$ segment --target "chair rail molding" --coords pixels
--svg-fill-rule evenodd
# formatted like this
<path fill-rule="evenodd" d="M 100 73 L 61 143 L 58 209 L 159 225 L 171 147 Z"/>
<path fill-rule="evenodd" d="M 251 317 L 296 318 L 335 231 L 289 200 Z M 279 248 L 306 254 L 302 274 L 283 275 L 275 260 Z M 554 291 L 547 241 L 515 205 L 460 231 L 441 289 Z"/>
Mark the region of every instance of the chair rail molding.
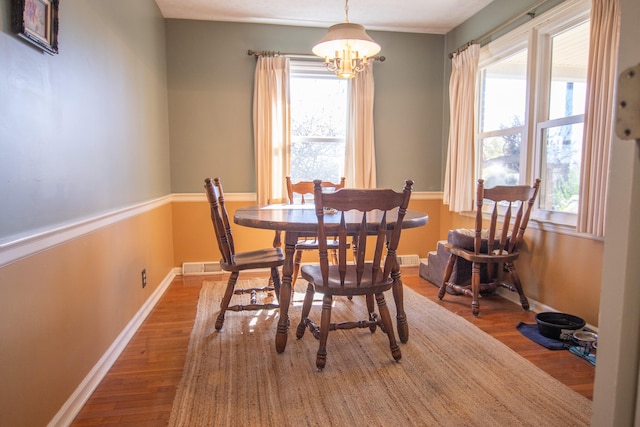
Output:
<path fill-rule="evenodd" d="M 21 236 L 0 241 L 0 268 L 4 266 L 37 253 L 72 240 L 118 222 L 141 214 L 172 202 L 172 196 L 168 195 L 156 199 L 140 203 L 106 213 L 102 213 L 93 217 L 81 219 L 77 221 L 53 226 L 48 229 L 35 231 L 31 234 Z"/>

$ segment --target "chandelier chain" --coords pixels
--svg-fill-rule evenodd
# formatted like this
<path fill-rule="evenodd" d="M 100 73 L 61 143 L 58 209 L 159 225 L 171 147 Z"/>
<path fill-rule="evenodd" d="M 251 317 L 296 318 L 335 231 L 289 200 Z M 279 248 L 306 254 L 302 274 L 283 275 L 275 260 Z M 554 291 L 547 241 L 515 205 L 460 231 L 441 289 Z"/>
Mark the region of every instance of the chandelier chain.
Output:
<path fill-rule="evenodd" d="M 348 0 L 345 0 L 345 22 L 348 23 L 349 23 L 349 11 Z"/>

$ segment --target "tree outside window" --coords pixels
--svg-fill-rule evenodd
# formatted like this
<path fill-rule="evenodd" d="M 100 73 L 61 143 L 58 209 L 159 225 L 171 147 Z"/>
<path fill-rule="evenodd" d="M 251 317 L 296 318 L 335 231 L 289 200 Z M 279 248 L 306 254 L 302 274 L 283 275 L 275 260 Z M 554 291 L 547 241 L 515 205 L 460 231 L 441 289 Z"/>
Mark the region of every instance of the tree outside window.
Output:
<path fill-rule="evenodd" d="M 347 81 L 339 79 L 332 73 L 327 72 L 322 64 L 296 63 L 292 61 L 290 84 L 291 108 L 291 129 L 290 174 L 293 182 L 320 179 L 326 181 L 338 182 L 344 174 L 344 163 L 347 114 Z"/>

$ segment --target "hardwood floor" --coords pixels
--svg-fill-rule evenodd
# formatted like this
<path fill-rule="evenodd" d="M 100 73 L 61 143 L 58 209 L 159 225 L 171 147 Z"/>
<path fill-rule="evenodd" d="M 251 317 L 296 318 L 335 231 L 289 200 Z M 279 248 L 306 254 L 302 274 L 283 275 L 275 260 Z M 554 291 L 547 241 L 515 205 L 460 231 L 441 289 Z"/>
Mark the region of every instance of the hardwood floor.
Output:
<path fill-rule="evenodd" d="M 177 385 L 181 378 L 190 334 L 194 322 L 198 297 L 202 280 L 212 280 L 211 276 L 178 276 L 173 282 L 121 355 L 77 416 L 72 426 L 122 425 L 139 426 L 162 426 L 167 425 Z M 514 327 L 520 322 L 535 323 L 535 313 L 525 312 L 518 305 L 499 297 L 486 297 L 481 300 L 481 312 L 478 318 L 472 317 L 469 297 L 446 295 L 442 302 L 437 299 L 437 288 L 419 276 L 417 268 L 403 269 L 403 282 L 416 291 L 469 321 L 502 342 L 552 376 L 592 400 L 595 368 L 587 362 L 567 351 L 553 351 L 545 349 L 521 335 Z M 216 276 L 216 280 L 227 280 L 228 275 Z M 244 278 L 251 277 L 245 272 Z"/>

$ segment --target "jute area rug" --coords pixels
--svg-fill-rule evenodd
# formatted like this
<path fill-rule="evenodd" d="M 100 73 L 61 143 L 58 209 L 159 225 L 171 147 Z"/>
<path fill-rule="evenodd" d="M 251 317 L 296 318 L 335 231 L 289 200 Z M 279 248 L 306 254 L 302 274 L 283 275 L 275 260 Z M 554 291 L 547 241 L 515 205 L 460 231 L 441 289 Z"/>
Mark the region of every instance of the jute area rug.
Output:
<path fill-rule="evenodd" d="M 405 304 L 410 326 L 410 340 L 401 346 L 403 360 L 396 364 L 391 357 L 386 336 L 379 330 L 372 335 L 368 329 L 329 332 L 327 366 L 321 373 L 315 369 L 315 359 L 318 343 L 308 332 L 300 341 L 295 338 L 295 328 L 299 320 L 300 306 L 295 301 L 289 311 L 291 323 L 286 351 L 281 354 L 276 353 L 274 342 L 278 312 L 228 312 L 223 329 L 216 333 L 214 326 L 225 282 L 205 282 L 202 287 L 183 376 L 173 406 L 169 425 L 174 426 L 445 426 L 580 426 L 590 425 L 591 401 L 560 383 L 472 324 L 405 287 Z M 365 298 L 336 299 L 331 315 L 334 321 L 366 318 Z M 319 304 L 312 309 L 311 316 L 319 321 L 320 309 Z M 254 280 L 239 281 L 239 286 L 256 286 Z M 390 292 L 387 299 L 393 316 L 396 312 Z"/>

